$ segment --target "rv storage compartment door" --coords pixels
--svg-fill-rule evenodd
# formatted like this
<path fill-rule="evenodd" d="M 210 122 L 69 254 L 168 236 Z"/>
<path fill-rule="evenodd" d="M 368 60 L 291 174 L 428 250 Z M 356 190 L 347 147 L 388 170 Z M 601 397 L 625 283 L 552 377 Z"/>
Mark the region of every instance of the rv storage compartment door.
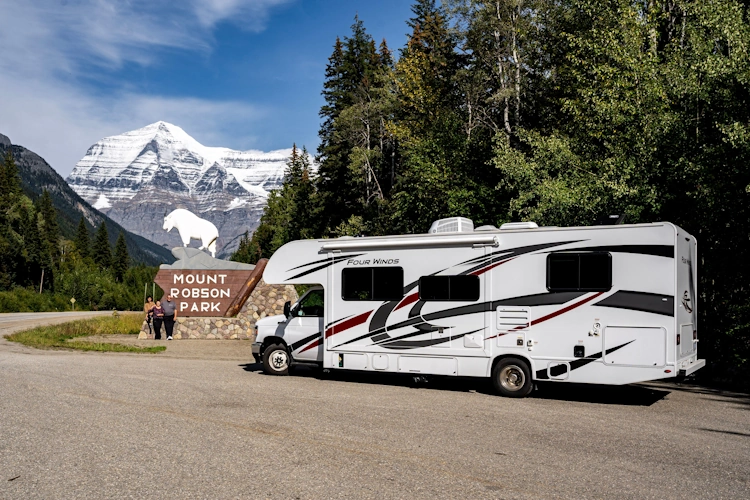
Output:
<path fill-rule="evenodd" d="M 498 307 L 496 311 L 497 321 L 496 327 L 497 329 L 497 346 L 507 348 L 515 347 L 522 348 L 525 346 L 530 320 L 529 308 L 519 307 Z"/>
<path fill-rule="evenodd" d="M 666 364 L 666 328 L 660 327 L 610 326 L 606 326 L 604 330 L 604 363 L 608 366 L 627 366 L 660 367 Z"/>
<path fill-rule="evenodd" d="M 448 357 L 406 356 L 401 355 L 398 359 L 398 372 L 421 373 L 439 375 L 457 375 L 457 362 L 455 358 Z"/>

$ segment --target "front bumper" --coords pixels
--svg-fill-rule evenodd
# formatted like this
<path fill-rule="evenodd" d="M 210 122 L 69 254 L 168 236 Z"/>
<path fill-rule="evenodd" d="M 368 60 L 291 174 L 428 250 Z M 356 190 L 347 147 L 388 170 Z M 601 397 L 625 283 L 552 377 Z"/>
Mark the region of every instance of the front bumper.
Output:
<path fill-rule="evenodd" d="M 262 358 L 261 355 L 261 348 L 262 344 L 258 342 L 254 342 L 251 347 L 251 350 L 253 357 L 257 363 L 260 363 Z"/>

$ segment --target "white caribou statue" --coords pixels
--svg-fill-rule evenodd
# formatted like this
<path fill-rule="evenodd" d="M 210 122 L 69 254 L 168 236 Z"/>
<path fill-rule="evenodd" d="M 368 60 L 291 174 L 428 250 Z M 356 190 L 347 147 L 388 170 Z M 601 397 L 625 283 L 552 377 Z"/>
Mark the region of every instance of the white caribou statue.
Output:
<path fill-rule="evenodd" d="M 201 218 L 186 209 L 175 209 L 164 218 L 163 229 L 168 232 L 176 227 L 185 247 L 189 245 L 191 239 L 200 239 L 202 244 L 199 248 L 201 250 L 207 249 L 211 254 L 215 258 L 216 248 L 216 241 L 218 237 L 218 231 L 215 225 L 209 221 Z"/>

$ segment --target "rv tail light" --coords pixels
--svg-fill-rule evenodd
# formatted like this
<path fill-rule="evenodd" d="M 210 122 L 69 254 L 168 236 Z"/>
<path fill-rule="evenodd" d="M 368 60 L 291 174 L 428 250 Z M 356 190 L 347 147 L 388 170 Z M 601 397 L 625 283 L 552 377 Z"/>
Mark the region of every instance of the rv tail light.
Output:
<path fill-rule="evenodd" d="M 677 334 L 676 339 L 676 344 L 679 345 L 680 345 L 681 339 L 681 335 L 679 334 Z"/>

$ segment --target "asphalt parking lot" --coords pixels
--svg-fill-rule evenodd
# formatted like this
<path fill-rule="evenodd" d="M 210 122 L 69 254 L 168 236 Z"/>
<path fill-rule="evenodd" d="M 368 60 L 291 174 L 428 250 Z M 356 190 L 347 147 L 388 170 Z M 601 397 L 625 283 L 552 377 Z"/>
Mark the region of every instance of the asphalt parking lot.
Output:
<path fill-rule="evenodd" d="M 747 498 L 750 490 L 750 396 L 693 386 L 658 384 L 618 387 L 547 385 L 525 400 L 494 397 L 484 381 L 445 379 L 416 383 L 408 377 L 334 373 L 300 367 L 287 377 L 265 376 L 251 359 L 249 341 L 172 341 L 165 353 L 155 355 L 38 351 L 0 339 L 0 498 L 438 498 Z"/>

